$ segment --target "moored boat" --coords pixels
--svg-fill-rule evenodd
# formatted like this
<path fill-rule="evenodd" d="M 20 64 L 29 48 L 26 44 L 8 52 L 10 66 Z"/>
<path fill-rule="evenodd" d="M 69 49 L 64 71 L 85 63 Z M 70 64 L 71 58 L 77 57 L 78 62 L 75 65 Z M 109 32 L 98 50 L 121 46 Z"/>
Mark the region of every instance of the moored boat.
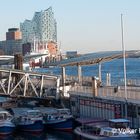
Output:
<path fill-rule="evenodd" d="M 13 116 L 11 114 L 10 115 L 8 111 L 1 109 L 0 110 L 0 135 L 7 135 L 12 134 L 15 128 L 15 126 L 12 121 L 13 120 Z"/>
<path fill-rule="evenodd" d="M 57 130 L 68 131 L 72 131 L 73 127 L 73 118 L 71 114 L 69 109 L 65 108 L 61 109 L 54 108 L 44 107 L 40 107 L 36 108 L 38 109 L 42 112 L 44 117 L 44 121 L 48 129 L 49 128 Z"/>
<path fill-rule="evenodd" d="M 112 119 L 110 120 L 105 122 L 101 122 L 85 124 L 81 126 L 76 128 L 74 131 L 75 134 L 81 137 L 92 140 L 101 140 L 99 139 L 104 140 L 132 140 L 136 139 L 136 129 L 130 129 L 128 126 L 129 120 L 125 119 Z"/>
<path fill-rule="evenodd" d="M 15 108 L 13 109 L 14 115 L 14 121 L 18 129 L 22 131 L 36 132 L 40 132 L 42 131 L 44 127 L 43 122 L 43 118 L 42 113 L 38 110 L 26 108 Z"/>

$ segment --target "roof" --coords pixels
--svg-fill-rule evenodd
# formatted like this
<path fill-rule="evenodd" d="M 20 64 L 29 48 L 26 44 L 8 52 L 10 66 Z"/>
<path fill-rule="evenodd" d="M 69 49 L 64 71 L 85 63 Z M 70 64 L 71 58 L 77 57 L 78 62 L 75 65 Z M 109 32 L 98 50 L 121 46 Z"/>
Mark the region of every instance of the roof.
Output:
<path fill-rule="evenodd" d="M 70 109 L 66 108 L 60 108 L 56 110 L 60 111 L 70 111 Z"/>
<path fill-rule="evenodd" d="M 38 109 L 40 112 L 48 114 L 52 114 L 57 113 L 57 109 L 56 108 L 48 107 L 36 107 L 33 109 Z"/>
<path fill-rule="evenodd" d="M 94 123 L 99 122 L 104 122 L 105 120 L 104 119 L 94 118 L 77 118 L 76 121 L 82 124 Z"/>
<path fill-rule="evenodd" d="M 122 119 L 109 119 L 109 122 L 120 123 L 124 123 L 131 122 L 127 119 L 126 119 L 120 118 Z"/>
<path fill-rule="evenodd" d="M 114 59 L 118 59 L 123 57 L 122 52 L 123 51 L 106 51 L 108 52 L 104 52 L 92 53 L 83 55 L 79 57 L 74 58 L 61 61 L 62 62 L 58 65 L 62 67 L 67 66 L 72 66 L 76 65 L 74 66 L 81 65 L 92 65 L 101 63 L 110 61 Z M 126 51 L 126 56 L 129 56 L 134 55 L 139 51 Z"/>
<path fill-rule="evenodd" d="M 14 116 L 21 116 L 22 115 L 29 110 L 32 110 L 29 108 L 12 108 L 12 110 L 14 114 Z"/>

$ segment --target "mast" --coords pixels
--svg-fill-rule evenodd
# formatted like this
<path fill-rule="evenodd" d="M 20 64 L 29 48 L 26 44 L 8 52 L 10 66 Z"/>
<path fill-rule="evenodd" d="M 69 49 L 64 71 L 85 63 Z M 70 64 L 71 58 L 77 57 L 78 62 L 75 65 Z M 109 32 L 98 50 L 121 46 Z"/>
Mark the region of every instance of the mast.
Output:
<path fill-rule="evenodd" d="M 126 77 L 126 58 L 125 60 L 126 55 L 125 50 L 124 39 L 124 35 L 123 22 L 123 14 L 121 14 L 121 30 L 122 40 L 122 44 L 123 58 L 124 72 L 124 84 L 125 88 L 124 86 L 125 90 L 125 102 L 126 100 L 125 109 L 125 116 L 127 119 L 127 90 Z"/>

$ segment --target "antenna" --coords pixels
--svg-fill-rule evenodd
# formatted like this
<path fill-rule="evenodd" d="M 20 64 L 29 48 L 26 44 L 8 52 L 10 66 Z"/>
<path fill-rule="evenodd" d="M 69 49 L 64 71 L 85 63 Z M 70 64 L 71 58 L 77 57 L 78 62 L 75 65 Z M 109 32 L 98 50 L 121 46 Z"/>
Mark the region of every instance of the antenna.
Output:
<path fill-rule="evenodd" d="M 123 56 L 124 70 L 124 79 L 125 93 L 125 99 L 126 103 L 125 108 L 125 116 L 127 119 L 127 91 L 126 78 L 126 58 L 125 60 L 126 55 L 125 50 L 124 39 L 124 35 L 123 22 L 123 14 L 121 14 L 121 28 L 122 40 L 122 44 Z"/>

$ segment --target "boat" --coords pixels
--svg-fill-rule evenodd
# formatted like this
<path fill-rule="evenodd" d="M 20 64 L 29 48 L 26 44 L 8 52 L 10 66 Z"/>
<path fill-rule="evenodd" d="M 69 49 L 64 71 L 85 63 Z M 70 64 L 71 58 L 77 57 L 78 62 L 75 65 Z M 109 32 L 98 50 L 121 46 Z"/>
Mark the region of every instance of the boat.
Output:
<path fill-rule="evenodd" d="M 42 113 L 38 110 L 27 108 L 15 108 L 11 109 L 13 110 L 14 117 L 14 121 L 16 125 L 18 130 L 24 131 L 27 132 L 25 131 L 29 132 L 27 131 L 32 132 L 40 132 L 42 131 L 44 127 L 43 122 L 43 118 Z"/>
<path fill-rule="evenodd" d="M 12 134 L 15 128 L 15 126 L 13 122 L 12 123 L 13 117 L 8 111 L 7 111 L 1 108 L 0 111 L 0 136 L 3 136 Z"/>
<path fill-rule="evenodd" d="M 88 123 L 81 125 L 83 126 L 77 127 L 75 128 L 74 133 L 79 136 L 83 138 L 85 138 L 91 140 L 129 140 L 136 139 L 137 136 L 136 133 L 137 130 L 135 129 L 130 129 L 128 126 L 128 125 L 130 121 L 126 119 L 110 119 L 110 120 L 102 122 L 92 123 Z"/>
<path fill-rule="evenodd" d="M 66 131 L 71 132 L 73 128 L 73 116 L 71 114 L 69 109 L 67 108 L 62 108 L 60 109 L 48 107 L 37 107 L 38 111 L 39 110 L 43 113 L 44 119 L 45 124 L 47 128 L 49 128 L 57 130 Z"/>

